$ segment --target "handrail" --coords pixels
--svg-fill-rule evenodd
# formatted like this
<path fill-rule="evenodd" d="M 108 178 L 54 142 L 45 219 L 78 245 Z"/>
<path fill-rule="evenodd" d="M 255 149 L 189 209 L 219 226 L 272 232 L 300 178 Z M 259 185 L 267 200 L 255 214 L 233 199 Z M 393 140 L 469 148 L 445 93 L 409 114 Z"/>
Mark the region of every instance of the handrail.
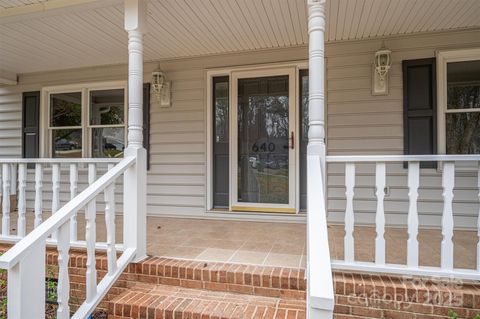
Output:
<path fill-rule="evenodd" d="M 54 214 L 11 248 L 0 257 L 0 268 L 9 269 L 17 264 L 28 251 L 32 247 L 44 240 L 54 232 L 80 209 L 85 206 L 117 178 L 122 174 L 131 166 L 135 163 L 136 159 L 133 155 L 124 159 L 97 180 L 90 185 L 82 192 L 60 209 Z"/>
<path fill-rule="evenodd" d="M 99 163 L 97 164 L 104 163 L 119 163 L 124 159 L 118 158 L 0 158 L 0 163 L 5 164 L 35 164 L 39 163 L 44 164 L 80 164 Z"/>
<path fill-rule="evenodd" d="M 337 155 L 331 156 L 333 155 L 326 156 L 326 161 L 330 163 L 359 162 L 392 162 L 415 161 L 440 161 L 444 162 L 453 161 L 480 161 L 480 155 L 474 154 L 467 154 L 463 155 L 355 155 L 351 156 Z"/>
<path fill-rule="evenodd" d="M 334 296 L 333 283 L 329 245 L 325 203 L 325 199 L 321 166 L 321 159 L 319 155 L 310 155 L 307 163 L 310 176 L 314 176 L 315 178 L 311 178 L 308 187 L 310 195 L 308 199 L 308 283 L 309 286 L 308 301 L 310 307 L 323 311 L 332 312 L 334 307 Z"/>

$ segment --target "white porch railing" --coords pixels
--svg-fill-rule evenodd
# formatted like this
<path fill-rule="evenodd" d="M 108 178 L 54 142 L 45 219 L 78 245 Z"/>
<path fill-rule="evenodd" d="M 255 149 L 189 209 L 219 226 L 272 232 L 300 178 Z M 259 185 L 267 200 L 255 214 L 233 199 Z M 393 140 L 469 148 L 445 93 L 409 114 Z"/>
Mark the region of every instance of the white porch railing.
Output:
<path fill-rule="evenodd" d="M 44 221 L 46 212 L 55 213 L 60 208 L 62 188 L 71 191 L 67 201 L 72 199 L 77 195 L 82 184 L 90 184 L 94 182 L 99 171 L 107 171 L 122 159 L 69 159 L 47 158 L 37 159 L 2 159 L 0 161 L 0 192 L 2 200 L 2 228 L 0 234 L 0 242 L 16 243 L 27 234 L 27 214 L 33 211 L 34 217 L 33 228 L 37 227 Z M 70 238 L 74 247 L 84 247 L 84 241 L 77 240 L 77 220 L 75 214 L 71 220 Z M 11 202 L 9 199 L 11 195 L 17 195 L 17 214 L 16 233 L 12 233 L 12 225 L 11 215 L 15 210 L 10 206 Z M 55 244 L 55 240 L 50 240 L 51 244 Z M 86 171 L 86 174 L 81 174 L 81 171 Z M 46 184 L 52 184 L 48 188 Z M 46 198 L 51 196 L 51 200 Z"/>
<path fill-rule="evenodd" d="M 408 155 L 404 156 L 326 156 L 327 164 L 340 163 L 344 164 L 345 178 L 345 217 L 344 256 L 343 260 L 332 260 L 333 269 L 375 272 L 383 272 L 399 274 L 454 277 L 464 279 L 480 280 L 480 241 L 477 247 L 477 269 L 462 269 L 454 268 L 454 227 L 453 204 L 456 166 L 464 166 L 456 170 L 465 169 L 466 162 L 473 163 L 478 177 L 477 192 L 480 188 L 480 172 L 479 167 L 480 155 Z M 437 162 L 441 174 L 443 205 L 442 222 L 441 263 L 439 267 L 425 267 L 419 265 L 419 245 L 417 237 L 419 232 L 419 216 L 417 206 L 420 183 L 420 166 L 421 162 Z M 386 223 L 384 206 L 387 169 L 387 164 L 393 163 L 401 164 L 408 163 L 408 232 L 406 264 L 392 264 L 386 263 L 385 225 Z M 375 165 L 375 185 L 376 206 L 375 225 L 376 233 L 374 262 L 360 262 L 355 259 L 355 244 L 353 235 L 355 224 L 355 213 L 354 209 L 356 164 L 369 164 Z M 480 237 L 480 216 L 478 222 L 478 233 Z M 473 167 L 468 165 L 470 171 Z"/>
<path fill-rule="evenodd" d="M 70 293 L 68 267 L 70 246 L 85 246 L 87 251 L 86 276 L 86 299 L 72 318 L 86 318 L 101 300 L 125 268 L 134 258 L 137 250 L 135 245 L 127 245 L 118 259 L 115 232 L 115 183 L 123 174 L 128 179 L 126 172 L 137 169 L 136 156 L 127 156 L 115 165 L 110 160 L 88 159 L 71 160 L 47 159 L 3 160 L 3 193 L 2 240 L 19 241 L 0 258 L 0 268 L 8 270 L 8 318 L 45 318 L 45 256 L 47 244 L 57 245 L 58 254 L 58 303 L 57 318 L 70 318 L 69 297 Z M 26 207 L 25 190 L 28 163 L 35 163 L 35 229 L 22 239 L 26 232 Z M 11 167 L 18 165 L 18 235 L 10 235 L 10 215 Z M 52 165 L 52 216 L 42 222 L 43 186 L 43 169 L 46 164 Z M 96 242 L 96 197 L 103 194 L 105 202 L 105 219 L 107 242 L 100 245 Z M 60 166 L 66 162 L 69 166 L 70 190 L 72 199 L 60 209 Z M 105 248 L 108 261 L 108 272 L 97 286 L 97 276 L 95 254 L 96 248 Z M 87 164 L 89 186 L 77 195 L 78 169 L 79 164 Z M 85 209 L 85 241 L 77 240 L 76 213 Z M 96 180 L 96 166 L 100 163 L 107 163 L 108 171 Z"/>

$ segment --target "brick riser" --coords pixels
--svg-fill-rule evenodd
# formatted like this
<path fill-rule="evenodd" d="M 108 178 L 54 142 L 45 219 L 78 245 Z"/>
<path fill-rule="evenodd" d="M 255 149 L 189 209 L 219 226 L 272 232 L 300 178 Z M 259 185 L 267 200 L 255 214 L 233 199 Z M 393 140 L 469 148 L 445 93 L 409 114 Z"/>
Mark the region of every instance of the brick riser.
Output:
<path fill-rule="evenodd" d="M 155 284 L 178 286 L 187 288 L 202 289 L 214 291 L 221 291 L 252 295 L 290 299 L 305 300 L 306 281 L 304 269 L 296 268 L 283 268 L 211 262 L 203 262 L 165 258 L 152 257 L 134 267 L 139 282 Z M 126 270 L 132 272 L 133 268 Z"/>
<path fill-rule="evenodd" d="M 114 318 L 147 318 L 152 319 L 167 318 L 197 318 L 201 319 L 226 318 L 280 318 L 305 319 L 305 300 L 292 300 L 279 298 L 265 297 L 224 292 L 218 292 L 163 285 L 156 285 L 140 284 L 132 287 L 126 292 L 113 300 L 109 304 L 109 314 L 115 316 Z"/>

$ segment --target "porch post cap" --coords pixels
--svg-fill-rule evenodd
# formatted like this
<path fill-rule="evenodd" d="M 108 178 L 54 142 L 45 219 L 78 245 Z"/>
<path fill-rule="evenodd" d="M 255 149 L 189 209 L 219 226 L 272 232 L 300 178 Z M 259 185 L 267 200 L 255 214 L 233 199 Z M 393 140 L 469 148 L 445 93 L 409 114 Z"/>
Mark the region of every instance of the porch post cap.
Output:
<path fill-rule="evenodd" d="M 126 31 L 138 31 L 144 33 L 146 32 L 147 3 L 147 0 L 125 0 L 125 9 L 124 13 L 125 17 L 124 21 L 125 21 L 124 27 Z"/>

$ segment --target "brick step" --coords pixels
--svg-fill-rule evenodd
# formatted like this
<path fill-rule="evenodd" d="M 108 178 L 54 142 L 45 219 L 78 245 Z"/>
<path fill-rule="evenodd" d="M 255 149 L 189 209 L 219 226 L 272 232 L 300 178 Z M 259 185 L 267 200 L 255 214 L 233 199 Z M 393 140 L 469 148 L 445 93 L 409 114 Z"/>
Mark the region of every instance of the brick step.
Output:
<path fill-rule="evenodd" d="M 301 319 L 305 318 L 305 300 L 297 300 L 241 294 L 226 292 L 218 292 L 200 289 L 194 289 L 175 286 L 150 284 L 135 284 L 122 294 L 111 300 L 108 305 L 109 318 L 123 319 L 128 318 L 144 318 L 153 319 L 160 318 L 164 319 L 173 318 L 199 318 L 203 319 L 218 318 L 240 318 L 244 319 L 255 318 L 296 318 Z"/>
<path fill-rule="evenodd" d="M 301 268 L 291 268 L 273 267 L 215 262 L 208 262 L 156 257 L 151 257 L 136 265 L 135 272 L 137 281 L 145 283 L 176 286 L 190 288 L 237 293 L 243 294 L 299 300 L 304 300 L 306 295 L 305 269 Z"/>

